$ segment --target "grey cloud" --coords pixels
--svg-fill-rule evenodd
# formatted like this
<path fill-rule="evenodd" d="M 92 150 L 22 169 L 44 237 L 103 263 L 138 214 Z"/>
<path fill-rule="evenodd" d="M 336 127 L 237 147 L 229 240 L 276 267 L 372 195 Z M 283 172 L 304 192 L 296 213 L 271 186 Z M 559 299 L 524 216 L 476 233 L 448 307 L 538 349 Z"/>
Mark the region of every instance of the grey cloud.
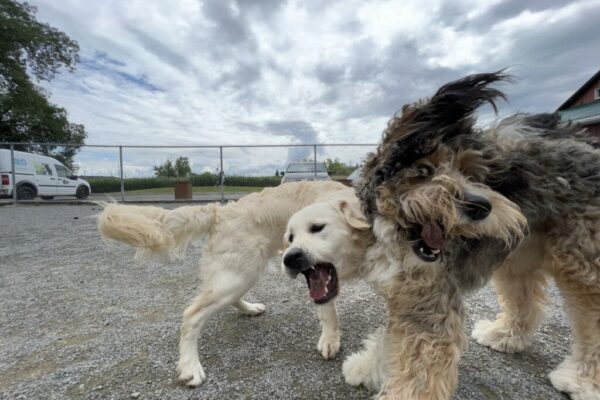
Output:
<path fill-rule="evenodd" d="M 600 8 L 582 9 L 573 17 L 547 25 L 542 24 L 534 28 L 517 32 L 511 37 L 513 46 L 505 57 L 495 61 L 492 65 L 484 64 L 480 68 L 493 69 L 509 65 L 517 65 L 508 70 L 520 79 L 516 85 L 507 88 L 511 104 L 515 109 L 532 112 L 552 111 L 573 92 L 599 69 L 597 54 L 600 54 L 600 43 L 595 36 L 588 33 L 595 31 L 600 15 Z"/>
<path fill-rule="evenodd" d="M 186 58 L 170 49 L 156 38 L 132 26 L 127 25 L 123 27 L 129 32 L 134 35 L 137 40 L 139 40 L 143 47 L 149 52 L 154 54 L 159 58 L 179 70 L 185 72 L 190 70 L 191 66 Z"/>
<path fill-rule="evenodd" d="M 295 142 L 301 144 L 315 144 L 319 142 L 318 133 L 309 123 L 299 120 L 291 120 L 287 121 L 270 121 L 265 124 L 265 128 L 272 134 L 278 136 L 284 136 L 289 138 L 296 139 Z M 306 158 L 312 158 L 314 150 L 310 147 L 291 147 L 288 151 L 288 163 L 300 160 Z M 317 151 L 321 154 L 321 148 Z"/>
<path fill-rule="evenodd" d="M 343 65 L 325 65 L 321 64 L 316 67 L 314 71 L 315 76 L 324 84 L 335 84 L 339 82 L 344 79 L 345 69 Z"/>
<path fill-rule="evenodd" d="M 563 7 L 569 3 L 562 0 L 530 0 L 526 1 L 520 0 L 504 0 L 491 7 L 487 12 L 472 21 L 465 22 L 459 30 L 471 29 L 479 31 L 485 31 L 497 23 L 509 19 L 513 18 L 528 10 L 532 12 L 536 12 Z"/>

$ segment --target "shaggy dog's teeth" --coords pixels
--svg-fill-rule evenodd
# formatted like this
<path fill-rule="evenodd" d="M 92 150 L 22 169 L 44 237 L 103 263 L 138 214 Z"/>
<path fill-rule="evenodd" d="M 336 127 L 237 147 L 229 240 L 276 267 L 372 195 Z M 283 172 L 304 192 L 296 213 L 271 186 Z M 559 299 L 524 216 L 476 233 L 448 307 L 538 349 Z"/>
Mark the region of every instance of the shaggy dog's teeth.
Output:
<path fill-rule="evenodd" d="M 314 265 L 310 267 L 312 270 L 315 270 L 315 266 Z"/>
<path fill-rule="evenodd" d="M 326 283 L 327 285 L 330 281 L 331 279 L 330 275 L 327 279 Z"/>
<path fill-rule="evenodd" d="M 436 255 L 440 253 L 440 250 L 438 249 L 432 249 L 431 252 L 432 254 Z"/>
<path fill-rule="evenodd" d="M 328 289 L 329 288 L 325 287 L 325 295 L 328 294 Z"/>

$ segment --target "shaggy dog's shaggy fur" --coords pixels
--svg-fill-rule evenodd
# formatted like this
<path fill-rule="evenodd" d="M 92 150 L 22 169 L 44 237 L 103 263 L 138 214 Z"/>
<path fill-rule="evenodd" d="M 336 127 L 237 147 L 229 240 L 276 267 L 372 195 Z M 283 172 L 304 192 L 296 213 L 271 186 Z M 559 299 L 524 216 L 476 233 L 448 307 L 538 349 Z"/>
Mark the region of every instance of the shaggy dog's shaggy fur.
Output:
<path fill-rule="evenodd" d="M 98 226 L 103 238 L 118 240 L 138 248 L 138 253 L 179 253 L 195 238 L 205 236 L 200 266 L 202 281 L 201 293 L 184 312 L 179 345 L 178 379 L 189 386 L 197 386 L 205 380 L 205 374 L 198 358 L 198 339 L 201 329 L 208 319 L 224 307 L 232 305 L 245 315 L 260 315 L 265 309 L 264 304 L 250 304 L 241 297 L 256 283 L 271 257 L 277 256 L 282 247 L 282 239 L 288 220 L 296 211 L 313 204 L 323 202 L 333 213 L 348 214 L 347 208 L 360 209 L 354 190 L 336 182 L 300 182 L 286 184 L 244 197 L 238 201 L 221 207 L 215 204 L 199 206 L 186 206 L 168 210 L 159 207 L 106 204 L 98 220 Z M 325 358 L 332 358 L 339 349 L 339 332 L 335 308 L 328 306 L 318 309 L 323 331 L 317 347 Z"/>
<path fill-rule="evenodd" d="M 454 394 L 458 376 L 458 362 L 465 347 L 463 295 L 481 287 L 492 277 L 503 309 L 495 322 L 480 321 L 473 332 L 473 337 L 480 343 L 501 351 L 520 351 L 530 342 L 535 329 L 542 320 L 548 276 L 554 278 L 564 298 L 572 324 L 574 343 L 571 355 L 550 374 L 552 385 L 576 399 L 600 399 L 600 154 L 577 129 L 560 123 L 554 115 L 517 115 L 484 132 L 474 127 L 473 114 L 478 107 L 504 95 L 488 85 L 508 78 L 501 73 L 472 75 L 444 86 L 429 100 L 404 107 L 401 114 L 390 121 L 379 147 L 367 160 L 358 192 L 365 214 L 372 223 L 376 241 L 367 254 L 366 278 L 376 283 L 388 301 L 390 317 L 386 328 L 368 340 L 363 351 L 349 357 L 342 366 L 347 382 L 380 389 L 379 397 L 389 399 L 449 399 Z"/>

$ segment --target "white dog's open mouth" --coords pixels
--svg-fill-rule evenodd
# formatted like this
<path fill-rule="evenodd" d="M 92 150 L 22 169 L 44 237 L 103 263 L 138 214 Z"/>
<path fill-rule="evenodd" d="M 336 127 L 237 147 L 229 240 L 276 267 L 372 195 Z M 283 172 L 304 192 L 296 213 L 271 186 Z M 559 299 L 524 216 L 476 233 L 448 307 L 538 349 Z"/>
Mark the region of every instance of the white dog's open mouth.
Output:
<path fill-rule="evenodd" d="M 336 296 L 337 296 L 339 290 L 338 285 L 337 273 L 334 265 L 330 263 L 318 263 L 302 272 L 306 278 L 310 295 L 314 302 L 318 304 L 325 304 Z"/>

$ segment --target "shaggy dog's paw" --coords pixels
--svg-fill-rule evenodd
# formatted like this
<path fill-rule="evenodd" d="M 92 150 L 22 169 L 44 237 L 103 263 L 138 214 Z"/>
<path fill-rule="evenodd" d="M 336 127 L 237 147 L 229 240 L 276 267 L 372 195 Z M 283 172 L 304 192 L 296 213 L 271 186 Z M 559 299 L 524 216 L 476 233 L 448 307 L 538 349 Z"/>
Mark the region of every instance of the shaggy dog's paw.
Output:
<path fill-rule="evenodd" d="M 372 358 L 364 352 L 358 352 L 350 355 L 344 362 L 342 366 L 342 370 L 345 381 L 349 384 L 355 386 L 363 385 L 365 387 L 370 390 L 376 390 L 379 385 L 374 379 L 372 371 L 376 367 L 373 365 Z"/>
<path fill-rule="evenodd" d="M 265 312 L 266 308 L 265 304 L 259 303 L 246 303 L 243 310 L 242 308 L 240 312 L 245 315 L 252 316 L 256 316 L 260 315 Z"/>
<path fill-rule="evenodd" d="M 206 378 L 205 373 L 198 359 L 195 357 L 188 360 L 180 360 L 177 368 L 178 376 L 178 380 L 188 386 L 193 387 L 198 386 L 203 383 Z"/>
<path fill-rule="evenodd" d="M 519 352 L 529 345 L 530 341 L 530 338 L 515 334 L 513 330 L 509 327 L 505 327 L 501 322 L 497 320 L 493 322 L 486 320 L 482 320 L 476 323 L 471 336 L 480 344 L 491 348 L 497 351 L 509 353 Z"/>
<path fill-rule="evenodd" d="M 340 348 L 340 334 L 327 334 L 323 332 L 319 340 L 317 348 L 318 350 L 325 359 L 331 359 L 335 357 Z"/>
<path fill-rule="evenodd" d="M 583 376 L 580 371 L 584 368 L 578 368 L 578 364 L 571 359 L 571 357 L 567 357 L 554 371 L 549 374 L 550 381 L 555 388 L 560 391 L 569 394 L 572 400 L 600 400 L 600 382 L 596 382 L 590 377 Z"/>

